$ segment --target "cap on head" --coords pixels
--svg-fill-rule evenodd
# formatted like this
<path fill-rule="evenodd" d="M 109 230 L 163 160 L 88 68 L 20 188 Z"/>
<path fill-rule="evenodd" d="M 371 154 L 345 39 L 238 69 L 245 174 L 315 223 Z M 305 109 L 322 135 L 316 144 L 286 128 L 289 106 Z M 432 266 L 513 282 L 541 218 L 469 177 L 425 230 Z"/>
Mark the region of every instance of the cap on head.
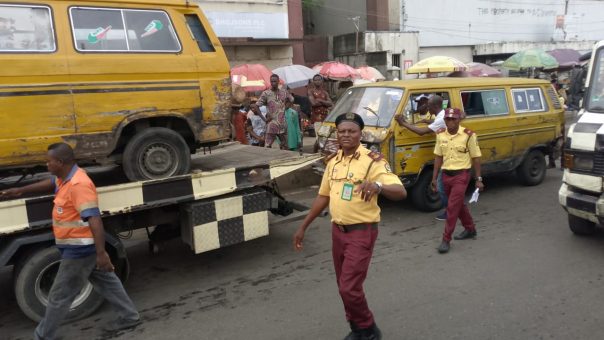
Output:
<path fill-rule="evenodd" d="M 356 124 L 360 127 L 362 131 L 364 127 L 364 123 L 363 120 L 361 116 L 357 114 L 352 112 L 347 112 L 349 113 L 344 113 L 340 115 L 336 118 L 335 122 L 336 128 L 340 123 L 345 122 L 352 122 Z"/>
<path fill-rule="evenodd" d="M 456 118 L 460 119 L 461 117 L 461 110 L 457 108 L 450 108 L 445 110 L 445 118 Z"/>

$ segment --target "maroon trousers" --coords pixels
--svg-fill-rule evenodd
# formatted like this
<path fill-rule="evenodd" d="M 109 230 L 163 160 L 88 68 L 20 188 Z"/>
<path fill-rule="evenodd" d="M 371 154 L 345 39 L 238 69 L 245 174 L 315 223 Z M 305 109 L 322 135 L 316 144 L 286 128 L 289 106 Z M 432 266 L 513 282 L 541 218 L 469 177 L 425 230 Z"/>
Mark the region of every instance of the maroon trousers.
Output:
<path fill-rule="evenodd" d="M 369 328 L 374 322 L 373 315 L 368 306 L 363 289 L 363 283 L 366 278 L 375 242 L 378 234 L 378 230 L 369 226 L 364 230 L 352 230 L 347 232 L 343 232 L 336 226 L 332 224 L 332 253 L 334 265 L 339 292 L 343 302 L 346 314 L 346 319 L 360 328 Z"/>
<path fill-rule="evenodd" d="M 448 198 L 447 211 L 447 218 L 445 222 L 445 228 L 443 236 L 444 241 L 450 242 L 458 219 L 459 218 L 464 228 L 470 231 L 475 231 L 475 225 L 467 205 L 464 200 L 465 198 L 465 194 L 470 178 L 470 170 L 464 171 L 454 176 L 449 176 L 443 172 L 443 182 L 446 194 Z"/>

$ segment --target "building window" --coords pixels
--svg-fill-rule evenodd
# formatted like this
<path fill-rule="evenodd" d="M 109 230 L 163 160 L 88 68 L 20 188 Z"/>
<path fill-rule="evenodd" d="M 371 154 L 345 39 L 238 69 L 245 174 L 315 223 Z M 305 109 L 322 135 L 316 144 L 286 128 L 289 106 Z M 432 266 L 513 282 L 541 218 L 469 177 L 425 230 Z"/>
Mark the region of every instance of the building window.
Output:
<path fill-rule="evenodd" d="M 56 51 L 55 39 L 50 8 L 42 6 L 27 5 L 25 6 L 0 5 L 0 52 L 52 52 Z"/>
<path fill-rule="evenodd" d="M 186 14 L 185 16 L 187 24 L 194 39 L 197 43 L 199 48 L 202 52 L 215 52 L 215 49 L 211 42 L 209 37 L 206 31 L 197 15 L 191 14 Z"/>
<path fill-rule="evenodd" d="M 464 111 L 467 117 L 478 116 L 504 115 L 509 113 L 509 109 L 506 97 L 505 89 L 494 89 L 496 90 L 472 91 L 462 91 L 461 95 Z"/>
<path fill-rule="evenodd" d="M 168 14 L 163 11 L 95 8 L 71 7 L 70 12 L 72 31 L 76 49 L 83 52 L 97 52 L 101 51 L 124 52 L 179 52 L 181 48 Z"/>
<path fill-rule="evenodd" d="M 401 66 L 400 59 L 401 55 L 399 54 L 392 54 L 392 66 L 400 68 Z"/>
<path fill-rule="evenodd" d="M 514 108 L 517 113 L 532 112 L 542 112 L 547 110 L 546 104 L 542 93 L 540 88 L 529 88 L 525 89 L 512 89 L 512 95 L 514 103 Z"/>

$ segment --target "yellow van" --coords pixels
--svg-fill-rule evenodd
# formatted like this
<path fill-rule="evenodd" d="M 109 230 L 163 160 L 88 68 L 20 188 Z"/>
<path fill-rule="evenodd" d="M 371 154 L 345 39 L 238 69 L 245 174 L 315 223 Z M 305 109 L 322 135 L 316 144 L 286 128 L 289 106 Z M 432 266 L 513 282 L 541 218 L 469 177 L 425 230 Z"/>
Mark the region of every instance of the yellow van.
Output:
<path fill-rule="evenodd" d="M 427 95 L 439 95 L 444 98 L 443 107 L 463 108 L 466 115 L 461 124 L 477 133 L 482 153 L 482 174 L 486 174 L 516 170 L 519 179 L 526 185 L 536 185 L 543 181 L 546 170 L 545 155 L 551 155 L 564 134 L 564 111 L 559 102 L 555 91 L 548 81 L 519 78 L 434 78 L 375 83 L 351 87 L 339 100 L 318 132 L 318 145 L 328 153 L 337 149 L 334 122 L 337 116 L 345 112 L 355 112 L 361 115 L 365 122 L 362 141 L 368 148 L 383 153 L 395 172 L 410 189 L 413 203 L 421 210 L 434 211 L 441 207 L 439 196 L 430 190 L 435 135 L 431 133 L 421 136 L 399 125 L 394 119 L 395 114 L 403 114 L 409 123 L 416 119 L 417 99 Z M 426 126 L 424 121 L 415 124 Z"/>
<path fill-rule="evenodd" d="M 47 145 L 63 141 L 73 145 L 79 163 L 104 164 L 121 163 L 129 180 L 152 179 L 187 173 L 190 166 L 190 156 L 198 147 L 216 144 L 230 137 L 230 91 L 229 66 L 224 50 L 198 6 L 193 1 L 127 0 L 118 1 L 104 0 L 78 1 L 50 0 L 32 0 L 24 1 L 0 0 L 0 154 L 0 171 L 44 165 Z"/>

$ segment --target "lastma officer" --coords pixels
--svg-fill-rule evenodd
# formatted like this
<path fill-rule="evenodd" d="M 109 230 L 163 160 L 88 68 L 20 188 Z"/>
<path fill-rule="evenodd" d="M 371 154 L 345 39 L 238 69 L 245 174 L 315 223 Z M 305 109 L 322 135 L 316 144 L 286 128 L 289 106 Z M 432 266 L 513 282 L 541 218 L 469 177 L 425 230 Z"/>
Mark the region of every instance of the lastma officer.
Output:
<path fill-rule="evenodd" d="M 381 154 L 371 151 L 360 145 L 361 133 L 364 123 L 361 117 L 354 113 L 345 113 L 336 118 L 337 139 L 341 148 L 338 152 L 329 157 L 318 194 L 308 214 L 295 234 L 293 239 L 295 251 L 302 250 L 305 231 L 316 217 L 329 205 L 332 224 L 332 253 L 338 287 L 344 306 L 346 317 L 352 329 L 345 340 L 381 339 L 381 333 L 368 306 L 363 289 L 363 283 L 366 277 L 378 231 L 378 223 L 380 219 L 380 210 L 377 197 L 381 194 L 390 200 L 403 200 L 406 196 L 406 192 L 399 178 L 393 173 Z"/>
<path fill-rule="evenodd" d="M 481 154 L 476 135 L 473 131 L 460 126 L 461 113 L 460 109 L 447 109 L 444 117 L 446 128 L 438 131 L 434 150 L 435 158 L 432 183 L 432 190 L 436 191 L 438 174 L 442 166 L 442 179 L 445 191 L 448 197 L 445 225 L 442 242 L 438 248 L 438 253 L 447 253 L 450 248 L 450 243 L 458 218 L 459 218 L 465 230 L 455 237 L 456 241 L 475 238 L 477 234 L 474 222 L 467 205 L 464 201 L 466 191 L 471 175 L 471 168 L 474 168 L 476 188 L 480 191 L 485 190 L 482 182 L 480 158 Z"/>

